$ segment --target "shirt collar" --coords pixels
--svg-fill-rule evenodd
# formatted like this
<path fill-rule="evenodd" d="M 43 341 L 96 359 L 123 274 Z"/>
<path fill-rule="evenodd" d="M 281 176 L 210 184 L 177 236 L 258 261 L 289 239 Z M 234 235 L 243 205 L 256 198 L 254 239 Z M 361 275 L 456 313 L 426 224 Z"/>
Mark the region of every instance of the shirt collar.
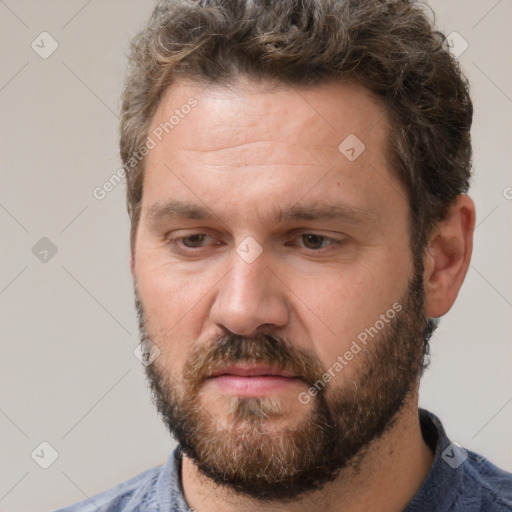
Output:
<path fill-rule="evenodd" d="M 404 512 L 421 512 L 433 510 L 437 512 L 443 512 L 450 509 L 463 484 L 464 465 L 460 464 L 453 468 L 447 461 L 446 454 L 451 452 L 451 442 L 448 438 L 441 421 L 436 415 L 424 409 L 419 408 L 419 415 L 420 426 L 424 440 L 434 453 L 434 460 L 426 478 L 419 490 L 407 507 Z"/>

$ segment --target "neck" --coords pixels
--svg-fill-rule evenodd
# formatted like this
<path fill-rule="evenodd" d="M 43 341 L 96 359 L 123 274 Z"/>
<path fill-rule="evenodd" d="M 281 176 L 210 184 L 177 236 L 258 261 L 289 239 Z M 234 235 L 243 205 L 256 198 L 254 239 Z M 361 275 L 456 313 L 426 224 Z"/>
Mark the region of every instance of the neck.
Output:
<path fill-rule="evenodd" d="M 233 493 L 228 488 L 217 485 L 199 472 L 193 462 L 184 455 L 182 465 L 182 482 L 185 498 L 189 506 L 198 512 L 216 512 L 220 510 L 231 512 L 242 510 L 253 511 L 265 510 L 271 512 L 301 512 L 314 509 L 318 512 L 330 512 L 339 511 L 342 503 L 344 512 L 358 512 L 368 510 L 400 511 L 404 509 L 421 487 L 433 462 L 433 454 L 422 437 L 418 416 L 417 394 L 402 407 L 394 426 L 373 443 L 365 453 L 357 467 L 350 466 L 343 469 L 334 481 L 328 483 L 319 490 L 302 495 L 292 502 L 259 502 L 253 498 Z"/>

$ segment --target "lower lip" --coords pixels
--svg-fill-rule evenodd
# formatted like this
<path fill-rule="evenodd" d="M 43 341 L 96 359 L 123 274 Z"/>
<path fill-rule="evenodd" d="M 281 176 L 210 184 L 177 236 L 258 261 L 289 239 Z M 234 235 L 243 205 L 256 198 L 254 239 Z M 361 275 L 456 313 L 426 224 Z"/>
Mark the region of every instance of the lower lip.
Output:
<path fill-rule="evenodd" d="M 244 396 L 258 396 L 271 394 L 285 391 L 299 384 L 300 380 L 294 377 L 274 376 L 249 376 L 227 375 L 221 375 L 219 376 L 210 378 L 209 381 L 216 386 L 223 392 Z"/>

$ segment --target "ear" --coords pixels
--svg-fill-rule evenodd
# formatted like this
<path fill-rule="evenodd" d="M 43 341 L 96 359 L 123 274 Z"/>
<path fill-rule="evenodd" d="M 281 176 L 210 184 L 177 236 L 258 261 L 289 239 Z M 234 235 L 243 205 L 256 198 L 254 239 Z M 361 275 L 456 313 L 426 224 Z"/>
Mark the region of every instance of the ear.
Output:
<path fill-rule="evenodd" d="M 445 218 L 436 225 L 431 236 L 425 253 L 424 262 L 425 314 L 431 318 L 439 318 L 448 312 L 452 306 L 462 285 L 470 263 L 473 244 L 473 234 L 475 223 L 475 204 L 467 195 L 463 194 L 458 196 L 450 208 Z"/>

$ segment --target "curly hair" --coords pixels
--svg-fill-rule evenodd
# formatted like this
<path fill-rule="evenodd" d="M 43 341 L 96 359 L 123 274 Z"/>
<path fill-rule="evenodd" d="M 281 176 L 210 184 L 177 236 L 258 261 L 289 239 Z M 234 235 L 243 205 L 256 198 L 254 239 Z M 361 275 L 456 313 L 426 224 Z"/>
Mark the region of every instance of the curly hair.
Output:
<path fill-rule="evenodd" d="M 133 251 L 143 191 L 144 160 L 139 150 L 145 144 L 152 119 L 164 91 L 179 79 L 201 83 L 231 84 L 243 75 L 254 81 L 270 80 L 294 86 L 314 86 L 335 80 L 357 82 L 378 96 L 386 107 L 391 127 L 386 154 L 390 167 L 407 190 L 411 213 L 411 245 L 416 254 L 424 248 L 435 224 L 443 219 L 456 196 L 467 191 L 470 179 L 471 157 L 470 131 L 473 109 L 467 81 L 449 50 L 446 38 L 435 27 L 423 4 L 406 0 L 167 0 L 158 3 L 146 27 L 132 40 L 129 57 L 130 64 L 122 98 L 120 134 L 120 153 L 126 173 L 127 187 L 127 206 L 131 221 L 131 246 Z"/>

